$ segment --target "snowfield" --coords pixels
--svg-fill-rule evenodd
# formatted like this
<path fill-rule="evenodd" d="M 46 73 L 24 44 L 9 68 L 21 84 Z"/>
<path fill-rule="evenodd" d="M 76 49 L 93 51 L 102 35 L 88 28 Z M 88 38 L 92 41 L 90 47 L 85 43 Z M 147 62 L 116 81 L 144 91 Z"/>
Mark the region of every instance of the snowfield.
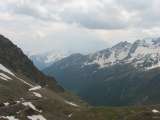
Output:
<path fill-rule="evenodd" d="M 143 68 L 144 70 L 148 70 L 160 67 L 160 42 L 153 42 L 156 40 L 152 39 L 149 39 L 151 40 L 145 39 L 147 40 L 138 40 L 133 43 L 134 44 L 123 42 L 122 42 L 110 48 L 97 52 L 93 54 L 89 54 L 88 57 L 89 60 L 84 62 L 84 63 L 82 66 L 82 67 L 94 64 L 97 64 L 99 67 L 99 69 L 105 68 L 116 64 L 130 64 L 134 66 L 136 68 Z"/>

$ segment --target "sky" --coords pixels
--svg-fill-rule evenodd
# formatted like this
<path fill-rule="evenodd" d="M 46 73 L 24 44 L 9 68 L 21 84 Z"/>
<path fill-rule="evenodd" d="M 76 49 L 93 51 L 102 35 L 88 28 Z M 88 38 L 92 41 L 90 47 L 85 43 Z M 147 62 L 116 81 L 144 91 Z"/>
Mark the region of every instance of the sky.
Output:
<path fill-rule="evenodd" d="M 128 41 L 132 42 L 136 40 L 151 37 L 159 37 L 160 29 L 160 0 L 0 0 L 0 34 L 2 34 L 10 39 L 25 51 L 35 53 L 40 53 L 49 51 L 54 50 L 54 51 L 74 53 L 78 52 L 83 53 L 94 52 L 111 46 L 121 41 Z"/>

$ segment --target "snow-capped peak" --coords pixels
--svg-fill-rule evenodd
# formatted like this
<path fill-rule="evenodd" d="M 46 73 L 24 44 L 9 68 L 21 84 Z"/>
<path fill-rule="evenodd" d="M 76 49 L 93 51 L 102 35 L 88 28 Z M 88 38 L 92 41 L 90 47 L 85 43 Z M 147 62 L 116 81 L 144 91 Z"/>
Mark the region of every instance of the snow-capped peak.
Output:
<path fill-rule="evenodd" d="M 52 63 L 62 59 L 67 56 L 63 55 L 65 54 L 59 53 L 54 53 L 56 52 L 52 53 L 48 53 L 46 56 L 46 60 L 43 62 L 48 63 Z"/>
<path fill-rule="evenodd" d="M 148 39 L 138 40 L 136 41 L 132 44 L 128 42 L 121 42 L 117 44 L 111 48 L 106 49 L 93 54 L 89 55 L 89 59 L 88 63 L 85 63 L 85 65 L 98 64 L 100 68 L 102 68 L 117 64 L 131 64 L 135 67 L 140 68 L 142 68 L 146 70 L 154 68 L 159 67 L 160 55 L 160 38 L 154 38 L 156 39 L 150 38 L 146 38 Z"/>
<path fill-rule="evenodd" d="M 88 56 L 90 56 L 90 63 L 87 64 L 98 64 L 100 68 L 102 68 L 110 66 L 121 62 L 121 60 L 125 59 L 128 56 L 130 48 L 131 48 L 132 44 L 128 42 L 124 41 L 126 42 L 121 42 L 117 44 L 111 48 L 106 49 L 98 52 Z"/>
<path fill-rule="evenodd" d="M 69 55 L 61 52 L 52 51 L 50 52 L 44 53 L 31 56 L 30 57 L 30 58 L 35 64 L 39 69 L 43 69 L 60 60 L 66 57 L 67 56 Z"/>
<path fill-rule="evenodd" d="M 122 42 L 121 42 L 112 47 L 112 49 L 118 49 L 116 50 L 123 49 L 129 49 L 132 45 L 132 44 L 126 41 Z"/>

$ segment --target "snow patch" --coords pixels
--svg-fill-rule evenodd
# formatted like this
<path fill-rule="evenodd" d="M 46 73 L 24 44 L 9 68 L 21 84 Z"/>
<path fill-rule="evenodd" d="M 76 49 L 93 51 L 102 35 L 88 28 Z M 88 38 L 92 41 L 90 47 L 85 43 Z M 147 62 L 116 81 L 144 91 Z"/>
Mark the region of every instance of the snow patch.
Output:
<path fill-rule="evenodd" d="M 73 117 L 72 116 L 72 113 L 68 115 L 69 118 Z"/>
<path fill-rule="evenodd" d="M 42 88 L 41 86 L 36 86 L 31 88 L 30 87 L 29 91 L 33 91 L 38 90 Z"/>
<path fill-rule="evenodd" d="M 42 95 L 36 92 L 33 92 L 33 94 L 37 97 L 42 98 Z"/>
<path fill-rule="evenodd" d="M 9 81 L 7 79 L 1 76 L 0 75 L 0 79 L 4 80 L 5 81 Z"/>
<path fill-rule="evenodd" d="M 16 101 L 17 104 L 21 103 L 21 101 Z"/>
<path fill-rule="evenodd" d="M 25 84 L 31 87 L 33 87 L 33 85 L 29 83 L 28 83 L 22 79 L 17 77 L 16 75 L 4 66 L 1 64 L 0 65 L 0 70 L 1 70 L 13 76 Z M 1 73 L 0 76 L 1 79 L 5 80 L 8 79 L 6 80 L 11 79 L 11 78 L 6 75 Z"/>
<path fill-rule="evenodd" d="M 13 80 L 11 78 L 3 73 L 0 73 L 0 76 L 8 80 Z"/>
<path fill-rule="evenodd" d="M 9 106 L 11 104 L 8 102 L 2 103 L 6 106 Z"/>
<path fill-rule="evenodd" d="M 34 110 L 41 113 L 42 111 L 37 109 L 31 102 L 25 102 L 21 104 L 24 104 L 22 105 L 29 107 Z"/>
<path fill-rule="evenodd" d="M 14 117 L 16 116 L 0 116 L 0 118 L 4 119 L 13 120 L 20 120 Z"/>
<path fill-rule="evenodd" d="M 13 76 L 14 76 L 16 75 L 4 66 L 1 64 L 0 65 L 0 70 L 1 70 L 12 75 Z"/>
<path fill-rule="evenodd" d="M 29 83 L 22 79 L 15 76 L 15 77 L 23 83 L 31 87 L 33 87 L 33 85 Z"/>
<path fill-rule="evenodd" d="M 159 111 L 155 109 L 153 109 L 152 112 L 155 113 L 159 113 Z"/>
<path fill-rule="evenodd" d="M 76 103 L 70 102 L 65 100 L 65 103 L 75 107 L 79 107 L 79 105 L 75 104 Z"/>
<path fill-rule="evenodd" d="M 28 116 L 26 117 L 30 120 L 48 120 L 41 115 L 33 115 L 32 116 Z"/>

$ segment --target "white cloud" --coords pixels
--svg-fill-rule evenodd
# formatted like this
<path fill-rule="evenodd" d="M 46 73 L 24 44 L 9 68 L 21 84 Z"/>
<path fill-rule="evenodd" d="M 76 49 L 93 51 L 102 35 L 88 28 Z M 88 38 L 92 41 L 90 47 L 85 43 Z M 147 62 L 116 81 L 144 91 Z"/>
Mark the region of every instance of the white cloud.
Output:
<path fill-rule="evenodd" d="M 74 52 L 85 52 L 89 51 L 98 50 L 107 46 L 115 43 L 121 40 L 125 40 L 132 41 L 139 38 L 148 37 L 154 37 L 159 35 L 160 29 L 160 0 L 138 0 L 140 1 L 132 0 L 91 0 L 93 1 L 87 0 L 6 0 L 4 1 L 0 0 L 0 32 L 6 35 L 26 50 L 30 49 L 36 51 L 46 51 L 46 48 L 53 49 L 60 49 L 64 51 L 68 50 Z"/>

